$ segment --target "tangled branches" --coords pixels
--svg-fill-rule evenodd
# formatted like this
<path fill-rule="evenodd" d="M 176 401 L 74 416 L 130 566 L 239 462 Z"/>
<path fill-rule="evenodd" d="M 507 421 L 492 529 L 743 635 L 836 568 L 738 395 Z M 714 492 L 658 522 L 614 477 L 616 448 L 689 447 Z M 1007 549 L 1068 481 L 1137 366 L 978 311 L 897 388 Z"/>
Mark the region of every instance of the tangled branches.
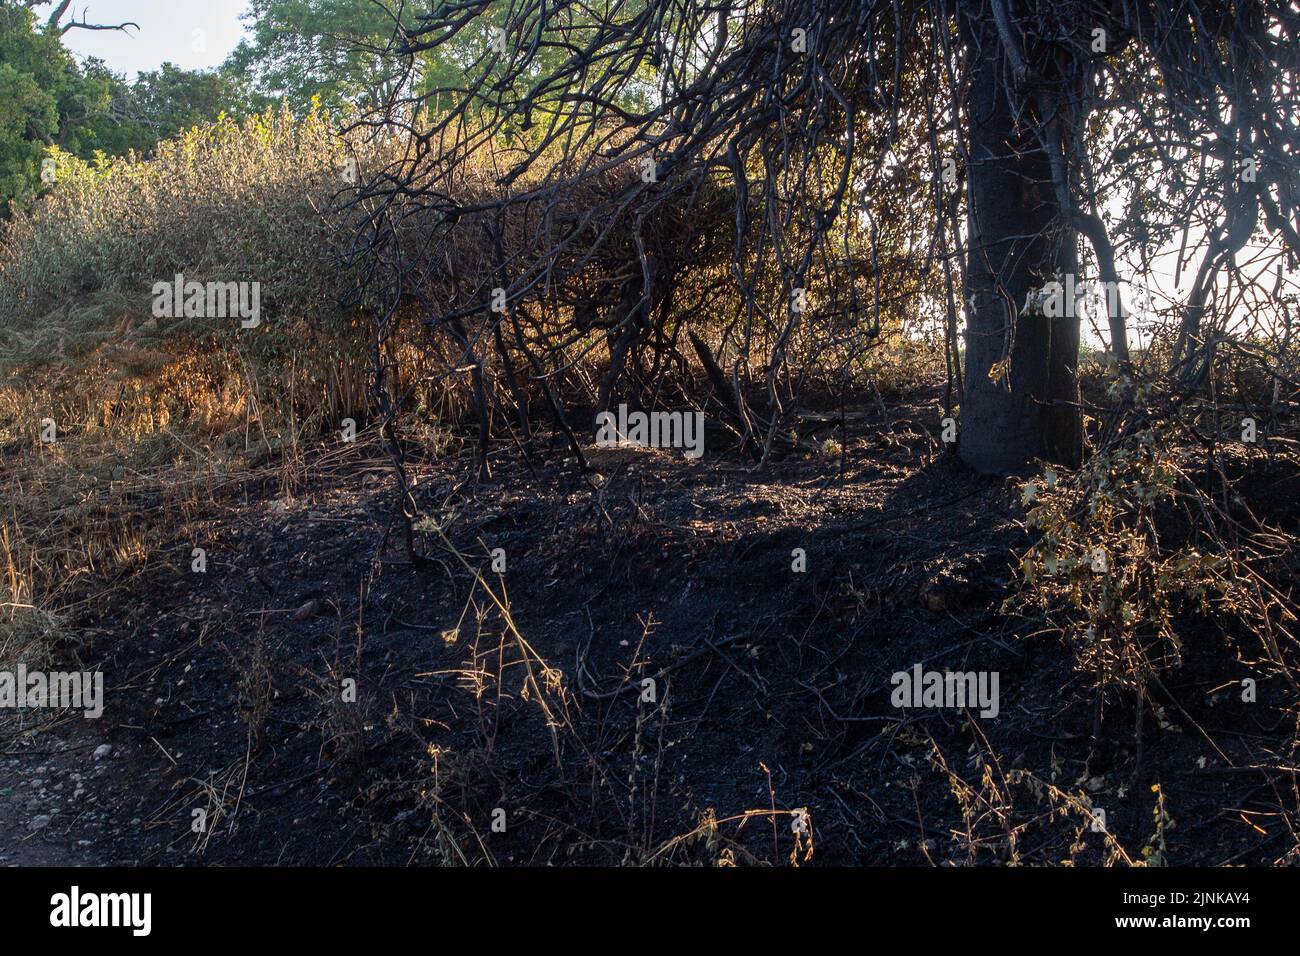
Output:
<path fill-rule="evenodd" d="M 854 388 L 863 353 L 889 336 L 915 336 L 925 322 L 939 330 L 949 378 L 945 414 L 961 395 L 964 457 L 978 468 L 1008 470 L 1041 455 L 1076 464 L 1081 444 L 1076 375 L 1080 313 L 1047 323 L 1018 304 L 1054 274 L 1092 269 L 1109 289 L 1103 338 L 1120 370 L 1130 368 L 1132 326 L 1149 320 L 1185 390 L 1201 387 L 1218 345 L 1246 323 L 1276 333 L 1283 264 L 1297 253 L 1295 39 L 1300 20 L 1281 3 L 1183 5 L 1176 14 L 1147 3 L 851 0 L 622 0 L 596 5 L 538 0 L 460 0 L 419 12 L 398 7 L 392 39 L 378 55 L 391 65 L 388 100 L 352 125 L 350 135 L 399 147 L 339 198 L 347 239 L 339 254 L 373 323 L 373 400 L 401 472 L 396 422 L 414 387 L 397 369 L 395 342 L 408 319 L 443 360 L 422 382 L 468 378 L 478 422 L 480 475 L 488 475 L 494 413 L 511 422 L 521 449 L 533 451 L 530 405 L 543 400 L 579 463 L 584 461 L 572 415 L 579 408 L 604 412 L 619 397 L 641 407 L 689 398 L 683 332 L 708 373 L 722 418 L 759 457 L 769 456 L 803 389 L 817 382 Z M 1137 315 L 1119 288 L 1198 260 L 1186 301 L 1169 300 L 1154 316 Z M 430 52 L 460 70 L 459 82 L 425 70 Z M 1265 250 L 1246 264 L 1237 257 L 1261 226 Z M 1173 267 L 1156 261 L 1181 234 Z M 1273 293 L 1258 294 L 1276 265 Z"/>

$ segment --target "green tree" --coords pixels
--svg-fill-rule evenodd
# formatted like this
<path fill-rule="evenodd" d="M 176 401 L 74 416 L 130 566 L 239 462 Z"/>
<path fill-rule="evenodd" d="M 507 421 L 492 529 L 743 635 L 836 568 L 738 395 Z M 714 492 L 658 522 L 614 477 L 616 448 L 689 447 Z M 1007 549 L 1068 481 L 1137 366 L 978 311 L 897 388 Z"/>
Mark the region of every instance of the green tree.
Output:
<path fill-rule="evenodd" d="M 143 139 L 149 145 L 189 128 L 213 120 L 223 113 L 239 116 L 256 111 L 238 79 L 226 70 L 193 71 L 183 69 L 171 63 L 163 63 L 159 70 L 140 73 L 128 91 L 122 113 L 122 120 L 132 127 L 136 141 Z"/>
<path fill-rule="evenodd" d="M 243 40 L 227 59 L 226 68 L 243 79 L 255 96 L 262 99 L 261 106 L 284 99 L 295 112 L 306 112 L 315 97 L 327 109 L 338 111 L 350 104 L 377 105 L 392 91 L 391 64 L 378 54 L 394 33 L 394 20 L 380 5 L 349 0 L 253 0 L 243 18 L 250 24 L 251 40 Z M 405 18 L 414 21 L 415 13 L 408 13 Z"/>
<path fill-rule="evenodd" d="M 490 26 L 504 25 L 510 4 L 502 0 L 484 3 L 476 18 L 478 25 L 450 44 L 426 44 L 398 68 L 393 53 L 397 23 L 393 13 L 376 3 L 353 0 L 253 0 L 243 18 L 250 23 L 251 39 L 242 41 L 227 60 L 223 69 L 244 79 L 255 109 L 284 100 L 295 113 L 304 114 L 314 101 L 336 114 L 354 106 L 365 112 L 380 106 L 396 93 L 418 98 L 430 90 L 449 91 L 464 88 L 488 48 Z M 537 51 L 526 75 L 515 77 L 511 87 L 521 88 L 559 68 L 570 54 L 560 45 Z M 401 25 L 408 35 L 418 30 L 433 3 L 410 3 L 400 8 Z M 596 19 L 582 8 L 567 8 L 561 14 L 579 30 Z M 620 90 L 620 102 L 636 101 L 645 91 Z"/>
<path fill-rule="evenodd" d="M 96 57 L 79 64 L 63 45 L 62 36 L 83 23 L 60 20 L 68 12 L 60 4 L 47 20 L 39 20 L 27 0 L 0 0 L 0 210 L 32 201 L 41 188 L 40 167 L 52 146 L 89 161 L 99 153 L 111 156 L 148 153 L 156 143 L 196 124 L 213 120 L 223 112 L 238 116 L 253 111 L 237 75 L 227 71 L 187 71 L 167 62 L 158 70 L 141 73 L 132 84 Z"/>
<path fill-rule="evenodd" d="M 94 106 L 89 101 L 96 91 L 86 89 L 80 79 L 75 62 L 63 47 L 57 33 L 37 28 L 34 15 L 28 8 L 0 4 L 0 206 L 14 199 L 25 202 L 35 195 L 39 182 L 39 167 L 47 146 L 74 140 L 77 132 L 63 121 Z"/>

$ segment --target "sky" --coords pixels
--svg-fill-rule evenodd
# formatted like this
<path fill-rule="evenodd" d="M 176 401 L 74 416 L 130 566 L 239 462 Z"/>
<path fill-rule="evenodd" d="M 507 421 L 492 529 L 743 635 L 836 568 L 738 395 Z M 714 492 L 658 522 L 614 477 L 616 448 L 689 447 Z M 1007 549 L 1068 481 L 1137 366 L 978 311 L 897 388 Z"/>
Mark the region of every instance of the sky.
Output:
<path fill-rule="evenodd" d="M 247 0 L 75 0 L 63 22 L 73 18 L 94 23 L 116 23 L 133 20 L 141 29 L 128 32 L 73 30 L 64 35 L 64 44 L 80 58 L 95 56 L 103 59 L 112 70 L 133 79 L 138 72 L 155 70 L 165 61 L 189 69 L 204 69 L 218 66 L 234 48 L 243 35 L 244 26 L 238 17 L 249 5 Z M 50 2 L 36 8 L 37 16 L 47 16 L 55 4 Z"/>

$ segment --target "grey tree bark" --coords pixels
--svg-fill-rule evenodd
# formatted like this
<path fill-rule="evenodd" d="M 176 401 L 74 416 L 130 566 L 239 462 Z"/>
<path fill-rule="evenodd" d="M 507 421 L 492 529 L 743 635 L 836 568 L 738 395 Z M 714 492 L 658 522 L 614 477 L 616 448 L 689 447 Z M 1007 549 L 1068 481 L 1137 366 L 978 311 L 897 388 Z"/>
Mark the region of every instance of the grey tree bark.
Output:
<path fill-rule="evenodd" d="M 1077 378 L 1080 321 L 1067 310 L 1062 318 L 1020 313 L 1028 293 L 1061 274 L 1078 272 L 1078 235 L 1062 215 L 1053 186 L 1051 164 L 1033 132 L 1031 115 L 1015 116 L 1009 91 L 1013 72 L 990 15 L 967 14 L 960 19 L 974 63 L 967 98 L 968 128 L 968 223 L 964 394 L 961 408 L 960 457 L 980 472 L 1002 474 L 1020 473 L 1037 458 L 1075 466 L 1081 457 L 1082 435 Z"/>

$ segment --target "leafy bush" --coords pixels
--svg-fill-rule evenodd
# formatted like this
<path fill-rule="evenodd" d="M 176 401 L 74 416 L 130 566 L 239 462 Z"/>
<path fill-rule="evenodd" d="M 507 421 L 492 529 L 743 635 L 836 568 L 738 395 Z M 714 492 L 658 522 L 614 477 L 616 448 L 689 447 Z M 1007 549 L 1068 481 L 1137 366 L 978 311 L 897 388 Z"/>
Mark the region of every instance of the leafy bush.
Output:
<path fill-rule="evenodd" d="M 279 317 L 328 319 L 338 298 L 338 283 L 329 256 L 328 227 L 318 212 L 343 185 L 339 175 L 346 145 L 333 131 L 328 115 L 314 111 L 301 121 L 271 111 L 238 122 L 226 117 L 159 144 L 156 157 L 144 162 L 129 158 L 87 163 L 55 149 L 58 186 L 30 211 L 11 222 L 0 250 L 0 329 L 7 354 L 31 360 L 53 359 L 95 347 L 123 332 L 140 335 L 146 327 L 160 335 L 199 331 L 191 320 L 171 320 L 155 330 L 150 322 L 153 284 L 183 273 L 188 281 L 260 281 L 264 313 Z M 208 331 L 230 331 L 210 324 Z"/>
<path fill-rule="evenodd" d="M 1207 490 L 1204 463 L 1195 458 L 1205 439 L 1186 421 L 1190 408 L 1172 408 L 1155 402 L 1151 385 L 1137 386 L 1125 423 L 1077 472 L 1048 467 L 1021 487 L 1029 526 L 1039 536 L 1020 562 L 1029 600 L 1050 613 L 1064 615 L 1061 625 L 1081 669 L 1094 676 L 1100 697 L 1107 688 L 1121 688 L 1144 696 L 1148 684 L 1184 661 L 1185 630 L 1193 621 L 1214 622 L 1232 639 L 1250 633 L 1259 639 L 1263 658 L 1286 673 L 1295 666 L 1293 640 L 1285 639 L 1296 612 L 1293 603 L 1270 588 L 1287 559 L 1289 537 L 1252 514 L 1225 466 L 1242 446 L 1227 440 L 1217 453 L 1220 490 Z M 1279 455 L 1277 465 L 1294 473 L 1296 462 Z"/>

